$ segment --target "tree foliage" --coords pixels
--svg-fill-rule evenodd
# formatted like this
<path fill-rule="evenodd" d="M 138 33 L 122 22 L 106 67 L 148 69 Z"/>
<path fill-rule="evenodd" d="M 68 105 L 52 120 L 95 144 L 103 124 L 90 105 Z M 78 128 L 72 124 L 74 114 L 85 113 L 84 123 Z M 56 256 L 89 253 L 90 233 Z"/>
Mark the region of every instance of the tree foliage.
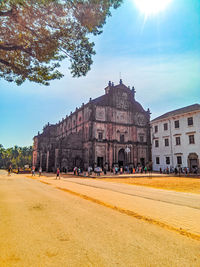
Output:
<path fill-rule="evenodd" d="M 0 143 L 0 168 L 8 168 L 10 164 L 11 166 L 12 164 L 12 168 L 16 168 L 19 167 L 23 168 L 26 165 L 32 165 L 32 146 L 28 147 L 21 147 L 15 146 L 11 148 L 5 149 Z"/>
<path fill-rule="evenodd" d="M 86 74 L 90 69 L 92 62 L 92 57 L 95 53 L 94 48 L 94 43 L 89 41 L 89 34 L 100 34 L 107 16 L 111 15 L 110 10 L 119 6 L 122 0 L 2 0 L 0 3 L 0 19 L 1 23 L 0 34 L 0 77 L 10 82 L 15 82 L 19 85 L 27 79 L 31 81 L 43 84 L 48 85 L 50 80 L 59 79 L 64 75 L 58 70 L 60 60 L 68 58 L 71 64 L 70 68 L 73 77 L 78 77 Z"/>

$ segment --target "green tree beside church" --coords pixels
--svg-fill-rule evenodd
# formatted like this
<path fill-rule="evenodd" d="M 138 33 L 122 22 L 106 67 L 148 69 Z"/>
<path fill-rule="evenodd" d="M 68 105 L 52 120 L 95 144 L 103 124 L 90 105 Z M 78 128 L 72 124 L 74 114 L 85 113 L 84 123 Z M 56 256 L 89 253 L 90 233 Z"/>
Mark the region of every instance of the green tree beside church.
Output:
<path fill-rule="evenodd" d="M 11 166 L 12 164 L 12 168 L 18 168 L 18 167 L 22 168 L 26 165 L 32 166 L 32 146 L 26 147 L 21 147 L 15 146 L 7 149 L 3 147 L 4 146 L 0 144 L 0 168 L 8 168 L 10 164 Z"/>

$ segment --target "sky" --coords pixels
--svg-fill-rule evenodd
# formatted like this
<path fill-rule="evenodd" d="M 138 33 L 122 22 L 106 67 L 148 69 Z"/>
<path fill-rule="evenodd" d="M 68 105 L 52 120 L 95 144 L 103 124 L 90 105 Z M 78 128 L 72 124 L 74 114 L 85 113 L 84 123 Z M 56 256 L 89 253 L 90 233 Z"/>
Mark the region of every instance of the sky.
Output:
<path fill-rule="evenodd" d="M 145 110 L 150 109 L 152 119 L 166 112 L 189 105 L 200 103 L 200 0 L 171 0 L 167 7 L 159 13 L 147 16 L 138 8 L 133 0 L 125 0 L 119 9 L 112 11 L 112 16 L 108 18 L 101 35 L 91 37 L 95 44 L 96 55 L 92 57 L 94 62 L 86 77 L 72 78 L 67 61 L 63 62 L 61 68 L 65 78 L 52 81 L 49 87 L 33 83 L 27 81 L 20 86 L 0 80 L 0 143 L 6 148 L 16 145 L 21 146 L 27 146 L 32 145 L 34 136 L 48 123 L 56 123 L 82 104 L 88 102 L 90 97 L 95 98 L 103 94 L 109 80 L 116 85 L 121 77 L 126 86 L 134 86 L 136 90 L 136 100 L 141 103 Z"/>

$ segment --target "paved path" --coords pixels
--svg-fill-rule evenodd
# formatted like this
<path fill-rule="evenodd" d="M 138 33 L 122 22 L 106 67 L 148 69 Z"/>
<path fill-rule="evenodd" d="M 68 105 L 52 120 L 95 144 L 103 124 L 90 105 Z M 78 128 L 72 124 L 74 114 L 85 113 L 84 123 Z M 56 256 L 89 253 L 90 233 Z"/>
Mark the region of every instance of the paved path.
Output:
<path fill-rule="evenodd" d="M 123 193 L 128 195 L 140 197 L 153 200 L 184 206 L 193 208 L 200 209 L 200 194 L 185 193 L 165 190 L 160 189 L 156 189 L 148 187 L 139 186 L 135 185 L 129 185 L 120 183 L 110 182 L 100 181 L 102 180 L 91 179 L 67 178 L 66 181 L 71 181 L 71 182 L 83 185 L 110 190 L 116 192 Z"/>

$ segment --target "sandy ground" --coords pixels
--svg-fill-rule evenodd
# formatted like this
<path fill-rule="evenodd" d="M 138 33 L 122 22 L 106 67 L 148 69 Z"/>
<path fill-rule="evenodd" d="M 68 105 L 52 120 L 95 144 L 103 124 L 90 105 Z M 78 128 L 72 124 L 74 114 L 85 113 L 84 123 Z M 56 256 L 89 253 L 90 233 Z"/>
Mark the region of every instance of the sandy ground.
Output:
<path fill-rule="evenodd" d="M 181 192 L 188 192 L 198 194 L 200 194 L 200 178 L 194 178 L 174 177 L 169 177 L 165 176 L 161 177 L 150 176 L 150 177 L 143 178 L 145 177 L 139 178 L 141 177 L 129 178 L 130 177 L 122 178 L 101 178 L 106 181 L 130 184 L 133 185 L 137 185 L 150 187 L 176 191 Z"/>
<path fill-rule="evenodd" d="M 102 201 L 107 200 L 107 195 L 110 194 L 110 201 L 116 200 L 115 198 L 124 194 L 107 189 L 97 188 L 90 186 L 91 180 L 88 185 L 82 185 L 73 181 L 67 181 L 67 179 L 56 180 L 52 177 L 41 177 L 41 182 L 37 179 L 32 179 L 28 178 L 24 175 L 15 175 L 7 176 L 4 172 L 0 172 L 0 266 L 117 266 L 200 266 L 200 241 L 194 239 L 190 236 L 183 236 L 179 233 L 133 216 L 129 216 L 125 213 L 121 212 L 110 207 L 97 202 L 92 201 L 92 196 L 98 197 L 101 196 Z M 83 197 L 83 194 L 89 198 Z"/>
<path fill-rule="evenodd" d="M 180 233 L 191 234 L 196 234 L 200 241 L 200 223 L 199 225 L 200 217 L 200 195 L 196 194 L 175 192 L 167 190 L 157 189 L 139 186 L 131 186 L 126 184 L 111 182 L 113 183 L 108 183 L 100 179 L 91 179 L 75 177 L 66 177 L 61 180 L 57 180 L 53 177 L 49 178 L 45 177 L 40 178 L 40 182 L 47 183 L 68 193 L 70 193 L 98 204 L 111 208 L 136 218 L 156 224 L 165 228 L 173 229 Z"/>

